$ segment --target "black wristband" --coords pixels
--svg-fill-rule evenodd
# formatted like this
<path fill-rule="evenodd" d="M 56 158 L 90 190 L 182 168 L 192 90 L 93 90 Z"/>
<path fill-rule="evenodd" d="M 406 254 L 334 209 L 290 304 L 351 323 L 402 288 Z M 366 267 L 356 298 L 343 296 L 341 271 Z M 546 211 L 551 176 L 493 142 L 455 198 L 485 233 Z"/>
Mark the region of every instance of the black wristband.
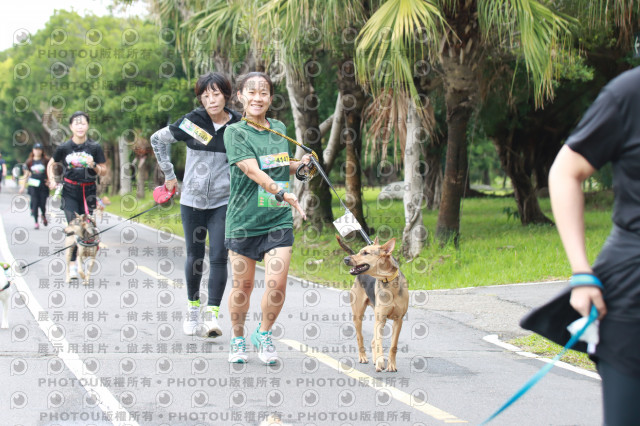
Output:
<path fill-rule="evenodd" d="M 275 194 L 275 199 L 279 202 L 280 202 L 284 201 L 284 197 L 285 191 L 286 190 L 282 189 Z"/>

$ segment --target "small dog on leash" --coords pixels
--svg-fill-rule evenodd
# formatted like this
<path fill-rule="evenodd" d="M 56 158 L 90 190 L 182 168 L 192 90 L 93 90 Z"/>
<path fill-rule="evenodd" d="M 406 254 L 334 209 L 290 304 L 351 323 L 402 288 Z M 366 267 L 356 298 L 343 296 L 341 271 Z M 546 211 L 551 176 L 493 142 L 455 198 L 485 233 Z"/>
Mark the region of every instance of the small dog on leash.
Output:
<path fill-rule="evenodd" d="M 377 373 L 385 369 L 382 341 L 382 332 L 388 318 L 393 321 L 393 326 L 386 372 L 397 372 L 396 357 L 399 336 L 403 322 L 403 318 L 407 312 L 409 303 L 409 296 L 407 280 L 400 271 L 398 263 L 393 257 L 392 253 L 395 247 L 395 238 L 380 246 L 376 237 L 374 243 L 363 248 L 356 254 L 340 237 L 336 236 L 339 244 L 350 256 L 344 258 L 345 264 L 352 267 L 350 274 L 356 276 L 352 287 L 350 300 L 356 332 L 360 363 L 368 363 L 363 341 L 362 330 L 362 322 L 367 306 L 373 306 L 375 316 L 374 335 L 372 342 L 372 355 Z"/>
<path fill-rule="evenodd" d="M 9 327 L 8 315 L 10 306 L 9 302 L 11 295 L 11 287 L 12 283 L 11 278 L 9 274 L 10 265 L 6 263 L 0 263 L 0 267 L 3 269 L 3 273 L 0 276 L 0 303 L 2 307 L 2 319 L 0 324 L 0 328 L 5 329 Z"/>
<path fill-rule="evenodd" d="M 86 214 L 80 215 L 76 214 L 76 218 L 72 220 L 65 229 L 66 236 L 66 245 L 70 246 L 66 258 L 67 268 L 66 281 L 69 282 L 72 278 L 70 275 L 70 266 L 72 251 L 76 246 L 77 250 L 77 262 L 78 273 L 83 280 L 83 284 L 88 284 L 99 246 L 99 231 L 96 224 L 95 217 Z M 88 258 L 90 261 L 86 269 L 86 274 L 83 269 L 84 263 Z"/>

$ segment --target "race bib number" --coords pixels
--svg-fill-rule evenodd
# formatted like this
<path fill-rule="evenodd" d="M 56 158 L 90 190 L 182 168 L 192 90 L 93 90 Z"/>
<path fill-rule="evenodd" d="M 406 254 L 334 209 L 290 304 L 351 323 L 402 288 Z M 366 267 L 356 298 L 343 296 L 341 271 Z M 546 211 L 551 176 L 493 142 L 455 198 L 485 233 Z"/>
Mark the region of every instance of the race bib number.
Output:
<path fill-rule="evenodd" d="M 261 187 L 259 187 L 258 192 L 258 207 L 289 207 L 290 205 L 286 201 L 278 202 L 275 198 L 275 194 L 272 194 L 266 191 Z M 289 188 L 289 181 L 276 181 L 277 184 L 287 192 L 288 192 Z"/>
<path fill-rule="evenodd" d="M 181 121 L 179 128 L 192 137 L 197 140 L 206 145 L 212 140 L 212 136 L 203 129 L 195 124 L 186 118 Z"/>
<path fill-rule="evenodd" d="M 281 152 L 281 153 L 259 156 L 260 164 L 262 170 L 285 166 L 289 166 L 290 159 L 287 152 Z"/>
<path fill-rule="evenodd" d="M 28 186 L 39 187 L 41 183 L 41 180 L 32 178 L 29 178 L 28 181 Z"/>

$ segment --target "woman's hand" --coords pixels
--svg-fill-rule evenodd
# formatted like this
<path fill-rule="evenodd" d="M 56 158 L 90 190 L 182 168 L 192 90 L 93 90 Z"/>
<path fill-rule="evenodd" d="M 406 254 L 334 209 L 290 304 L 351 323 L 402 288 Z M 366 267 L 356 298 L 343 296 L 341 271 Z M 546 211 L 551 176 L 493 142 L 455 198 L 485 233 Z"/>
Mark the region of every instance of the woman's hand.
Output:
<path fill-rule="evenodd" d="M 606 315 L 607 311 L 602 295 L 602 291 L 597 287 L 593 286 L 580 286 L 572 289 L 571 293 L 570 304 L 581 316 L 585 317 L 589 316 L 592 303 L 598 311 L 598 319 L 602 319 Z"/>
<path fill-rule="evenodd" d="M 19 194 L 20 194 L 24 193 L 25 189 L 24 185 L 23 187 L 22 185 L 19 190 Z"/>
<path fill-rule="evenodd" d="M 177 178 L 176 179 L 166 180 L 165 179 L 165 184 L 164 184 L 168 191 L 172 191 L 174 187 L 176 187 L 178 183 Z"/>
<path fill-rule="evenodd" d="M 54 179 L 50 179 L 49 181 L 48 179 L 48 186 L 50 190 L 53 190 L 57 188 L 57 184 Z"/>
<path fill-rule="evenodd" d="M 283 195 L 283 199 L 293 207 L 296 208 L 304 220 L 306 220 L 306 215 L 304 211 L 300 205 L 296 196 L 292 193 L 287 192 Z"/>

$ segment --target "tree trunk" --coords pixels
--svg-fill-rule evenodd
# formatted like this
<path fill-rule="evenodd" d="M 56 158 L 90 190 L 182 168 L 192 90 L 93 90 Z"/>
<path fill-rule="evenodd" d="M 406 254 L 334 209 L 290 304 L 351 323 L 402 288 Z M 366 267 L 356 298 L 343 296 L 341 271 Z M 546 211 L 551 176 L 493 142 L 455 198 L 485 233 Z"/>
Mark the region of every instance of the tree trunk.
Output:
<path fill-rule="evenodd" d="M 345 183 L 346 194 L 344 200 L 346 205 L 352 212 L 367 234 L 371 234 L 373 230 L 368 227 L 365 221 L 362 198 L 362 185 L 361 181 L 362 169 L 360 160 L 362 148 L 362 136 L 361 132 L 362 114 L 366 95 L 355 79 L 355 67 L 352 59 L 348 58 L 339 63 L 338 83 L 344 110 L 344 128 L 342 134 L 346 146 Z"/>
<path fill-rule="evenodd" d="M 423 147 L 418 135 L 421 122 L 416 110 L 414 102 L 408 98 L 407 135 L 404 154 L 404 193 L 403 197 L 405 221 L 402 239 L 402 251 L 405 258 L 410 260 L 418 256 L 424 246 L 427 236 L 427 232 L 423 223 L 422 208 L 424 197 L 424 182 L 421 173 L 421 155 Z"/>
<path fill-rule="evenodd" d="M 132 182 L 131 163 L 129 162 L 130 152 L 130 148 L 127 142 L 124 137 L 120 137 L 118 141 L 119 160 L 120 184 L 120 189 L 119 194 L 124 195 L 130 193 L 132 190 Z"/>
<path fill-rule="evenodd" d="M 553 222 L 545 216 L 540 207 L 537 197 L 536 191 L 531 178 L 531 172 L 527 171 L 526 160 L 526 153 L 522 151 L 522 147 L 517 147 L 513 145 L 516 138 L 514 130 L 507 134 L 503 134 L 502 140 L 494 138 L 493 140 L 495 145 L 504 171 L 511 180 L 514 191 L 514 195 L 518 208 L 521 223 L 524 225 L 535 224 L 552 224 Z"/>
<path fill-rule="evenodd" d="M 469 120 L 475 106 L 475 96 L 478 92 L 476 67 L 479 62 L 481 53 L 478 47 L 481 41 L 477 15 L 477 5 L 475 1 L 456 3 L 445 10 L 446 18 L 451 30 L 443 41 L 440 59 L 443 70 L 443 78 L 447 116 L 448 141 L 441 203 L 436 228 L 436 234 L 441 246 L 452 240 L 457 248 L 460 228 L 460 205 L 466 185 L 466 179 L 468 164 L 466 134 Z"/>
<path fill-rule="evenodd" d="M 427 167 L 425 178 L 425 183 L 424 187 L 426 204 L 426 208 L 430 210 L 436 210 L 440 207 L 442 196 L 443 175 L 442 164 L 442 156 L 445 146 L 444 142 L 438 138 L 431 138 L 430 143 L 426 146 L 425 160 Z"/>
<path fill-rule="evenodd" d="M 342 132 L 344 120 L 342 98 L 339 92 L 337 99 L 335 110 L 333 116 L 333 122 L 330 130 L 330 134 L 326 149 L 323 152 L 323 158 L 325 165 L 325 170 L 327 174 L 331 171 L 336 157 L 344 148 L 344 144 L 341 143 L 341 139 L 340 137 Z"/>
<path fill-rule="evenodd" d="M 295 74 L 291 68 L 286 67 L 286 85 L 293 114 L 296 132 L 296 139 L 318 154 L 318 162 L 324 170 L 322 142 L 318 112 L 318 99 L 312 84 L 312 80 L 307 76 L 303 77 Z M 306 214 L 309 224 L 320 232 L 325 224 L 334 222 L 331 207 L 331 194 L 328 186 L 321 177 L 316 176 L 313 180 L 304 183 L 294 178 L 293 192 L 297 195 Z M 302 217 L 294 210 L 294 228 L 298 229 L 302 224 Z M 296 158 L 300 158 L 305 153 L 299 146 L 296 151 Z"/>
<path fill-rule="evenodd" d="M 436 236 L 442 245 L 452 240 L 457 248 L 460 224 L 460 205 L 465 188 L 466 171 L 468 166 L 467 149 L 467 139 L 466 134 L 468 122 L 472 112 L 471 108 L 465 104 L 469 94 L 463 93 L 455 93 L 452 89 L 447 89 L 445 94 L 447 110 L 448 143 L 447 147 L 446 160 L 441 202 L 436 229 Z"/>
<path fill-rule="evenodd" d="M 120 145 L 118 142 L 117 146 L 113 144 L 113 152 L 114 156 L 112 166 L 113 171 L 113 175 L 112 184 L 110 188 L 109 195 L 114 195 L 119 193 L 121 181 L 120 180 L 121 176 L 120 163 Z"/>

